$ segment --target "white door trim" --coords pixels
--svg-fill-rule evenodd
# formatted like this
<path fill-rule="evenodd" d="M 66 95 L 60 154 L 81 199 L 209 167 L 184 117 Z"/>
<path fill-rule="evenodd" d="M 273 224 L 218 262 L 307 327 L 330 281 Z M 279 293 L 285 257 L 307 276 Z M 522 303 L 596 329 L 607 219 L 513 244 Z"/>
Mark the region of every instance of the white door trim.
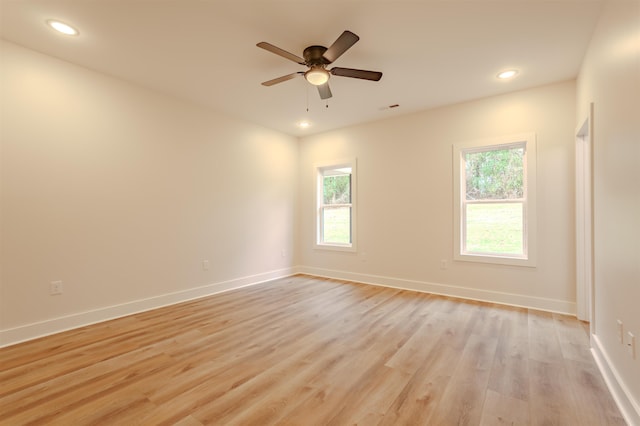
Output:
<path fill-rule="evenodd" d="M 592 173 L 593 167 L 592 148 L 593 104 L 591 104 L 589 117 L 585 118 L 576 131 L 576 144 L 575 148 L 576 158 L 575 170 L 576 176 L 576 253 L 577 318 L 591 323 L 591 331 L 595 333 L 595 316 L 594 307 L 595 299 L 593 273 L 593 209 L 592 205 L 593 177 Z"/>

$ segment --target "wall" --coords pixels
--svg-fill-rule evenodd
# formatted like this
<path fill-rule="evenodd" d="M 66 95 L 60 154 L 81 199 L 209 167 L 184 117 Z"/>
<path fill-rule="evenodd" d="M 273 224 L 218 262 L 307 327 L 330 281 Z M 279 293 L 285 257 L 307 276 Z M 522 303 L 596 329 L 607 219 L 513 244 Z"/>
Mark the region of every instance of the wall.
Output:
<path fill-rule="evenodd" d="M 631 424 L 640 424 L 640 180 L 638 176 L 638 167 L 640 155 L 640 35 L 640 1 L 613 1 L 606 4 L 582 65 L 577 84 L 577 107 L 576 126 L 588 118 L 591 101 L 594 106 L 593 134 L 594 188 L 594 234 L 595 323 L 596 327 L 593 345 L 620 405 Z M 624 345 L 618 341 L 616 319 L 622 320 L 625 329 L 635 333 L 637 354 L 635 360 L 630 357 Z"/>
<path fill-rule="evenodd" d="M 574 163 L 575 81 L 571 81 L 423 112 L 303 138 L 300 147 L 300 256 L 304 272 L 401 287 L 565 312 L 575 312 L 574 195 L 573 183 Z M 505 266 L 453 261 L 452 144 L 459 142 L 531 131 L 537 134 L 538 263 L 536 268 Z M 349 157 L 357 157 L 358 189 L 357 254 L 313 249 L 315 234 L 314 164 Z M 448 269 L 440 269 L 440 260 L 447 260 Z"/>
<path fill-rule="evenodd" d="M 233 119 L 3 41 L 1 77 L 1 230 L 0 345 L 80 325 L 291 273 L 297 193 L 296 174 L 298 139 Z M 62 280 L 64 293 L 55 297 L 49 294 L 50 281 Z M 202 260 L 210 261 L 209 271 L 203 271 Z"/>

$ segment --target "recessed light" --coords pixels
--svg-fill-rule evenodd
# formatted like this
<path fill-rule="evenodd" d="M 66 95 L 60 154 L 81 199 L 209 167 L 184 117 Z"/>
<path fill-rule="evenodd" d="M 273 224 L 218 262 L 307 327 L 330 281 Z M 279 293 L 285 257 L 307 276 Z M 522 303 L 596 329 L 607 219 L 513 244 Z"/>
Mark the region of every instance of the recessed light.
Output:
<path fill-rule="evenodd" d="M 77 30 L 71 26 L 62 22 L 55 20 L 48 20 L 47 23 L 50 27 L 59 32 L 66 35 L 72 35 L 74 36 L 79 34 L 78 30 Z"/>
<path fill-rule="evenodd" d="M 517 75 L 518 73 L 518 71 L 513 69 L 509 70 L 506 70 L 501 72 L 496 76 L 500 79 L 508 79 L 513 77 Z"/>
<path fill-rule="evenodd" d="M 305 129 L 309 127 L 310 127 L 311 123 L 307 121 L 301 121 L 297 123 L 297 124 L 299 128 Z"/>

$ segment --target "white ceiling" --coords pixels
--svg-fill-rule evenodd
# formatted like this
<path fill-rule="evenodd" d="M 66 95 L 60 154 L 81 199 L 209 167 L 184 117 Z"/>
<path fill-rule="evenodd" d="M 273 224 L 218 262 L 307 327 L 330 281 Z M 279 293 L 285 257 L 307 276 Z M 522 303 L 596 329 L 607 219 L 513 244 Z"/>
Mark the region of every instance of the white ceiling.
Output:
<path fill-rule="evenodd" d="M 100 0 L 88 1 L 34 0 L 0 0 L 1 35 L 4 39 L 49 55 L 230 114 L 293 135 L 304 135 L 435 107 L 575 78 L 598 16 L 601 0 L 509 0 L 495 1 L 323 0 L 239 0 L 231 1 L 209 0 Z M 326 107 L 313 86 L 300 77 L 271 87 L 263 87 L 260 82 L 305 69 L 295 63 L 256 47 L 257 42 L 266 41 L 301 57 L 304 47 L 316 44 L 328 46 L 346 29 L 360 35 L 360 40 L 331 66 L 376 70 L 384 73 L 380 83 L 334 76 L 330 81 L 333 96 Z M 44 24 L 50 18 L 62 20 L 79 28 L 80 36 L 72 37 L 55 34 Z M 500 70 L 514 67 L 521 71 L 513 81 L 498 81 L 495 76 Z M 313 125 L 304 131 L 295 126 L 301 119 L 309 119 Z M 389 109 L 391 104 L 399 104 L 399 108 Z"/>

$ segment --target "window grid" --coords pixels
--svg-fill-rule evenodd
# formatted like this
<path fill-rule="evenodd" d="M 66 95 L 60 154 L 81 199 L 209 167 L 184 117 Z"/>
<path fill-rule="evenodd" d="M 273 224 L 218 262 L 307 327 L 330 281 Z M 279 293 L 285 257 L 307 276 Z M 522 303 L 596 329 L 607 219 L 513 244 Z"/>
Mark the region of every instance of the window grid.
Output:
<path fill-rule="evenodd" d="M 461 250 L 463 254 L 497 256 L 520 258 L 527 259 L 527 231 L 526 227 L 527 221 L 527 201 L 526 142 L 516 142 L 514 143 L 507 143 L 484 147 L 464 149 L 461 152 L 461 170 L 465 177 L 462 180 L 462 186 L 464 189 L 464 194 L 461 198 L 462 232 Z M 468 154 L 482 153 L 499 151 L 518 150 L 523 150 L 522 157 L 522 183 L 523 197 L 519 198 L 510 198 L 492 199 L 488 198 L 472 199 L 468 199 L 467 188 L 467 169 L 466 159 Z M 517 204 L 521 206 L 520 210 L 522 217 L 521 247 L 522 249 L 519 254 L 509 253 L 502 251 L 481 251 L 468 248 L 467 230 L 468 226 L 468 205 L 487 205 L 489 204 Z"/>
<path fill-rule="evenodd" d="M 355 193 L 355 161 L 342 161 L 326 166 L 316 166 L 317 174 L 317 200 L 316 219 L 317 223 L 316 248 L 339 250 L 355 251 L 354 237 L 355 233 L 354 197 Z M 339 182 L 341 177 L 347 177 L 346 181 Z"/>
<path fill-rule="evenodd" d="M 535 134 L 528 133 L 497 138 L 454 144 L 454 187 L 457 200 L 454 206 L 454 217 L 457 224 L 454 228 L 454 259 L 459 260 L 526 266 L 536 266 L 535 247 L 536 233 L 535 204 Z M 493 151 L 495 155 L 481 155 Z M 501 161 L 507 161 L 506 167 Z M 499 151 L 507 151 L 502 155 Z M 490 206 L 497 206 L 493 210 Z"/>

